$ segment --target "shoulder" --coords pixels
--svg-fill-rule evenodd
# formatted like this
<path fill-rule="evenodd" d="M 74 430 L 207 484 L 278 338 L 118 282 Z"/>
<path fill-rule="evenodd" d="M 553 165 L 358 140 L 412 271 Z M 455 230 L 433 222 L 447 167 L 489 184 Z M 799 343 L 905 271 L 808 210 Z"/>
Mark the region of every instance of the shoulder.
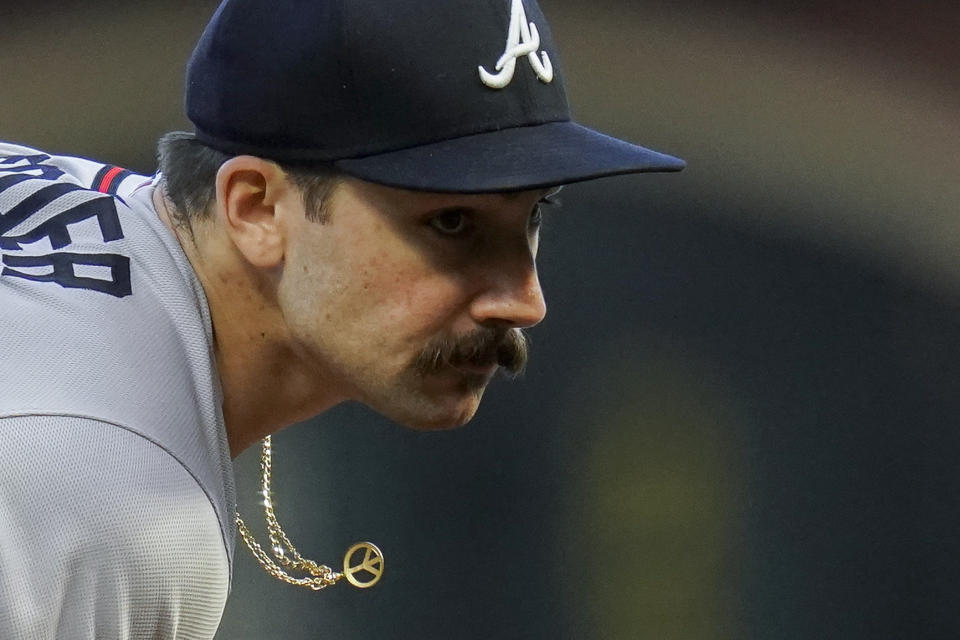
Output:
<path fill-rule="evenodd" d="M 0 362 L 0 416 L 47 415 L 83 416 L 134 431 L 146 441 L 158 444 L 193 475 L 218 512 L 224 542 L 230 551 L 233 547 L 233 500 L 232 473 L 220 405 L 220 393 L 213 355 L 212 327 L 203 291 L 177 241 L 157 217 L 151 200 L 151 182 L 138 189 L 144 177 L 123 179 L 115 195 L 91 188 L 92 183 L 120 179 L 121 174 L 88 160 L 51 155 L 23 147 L 0 145 L 0 324 L 5 330 L 4 352 Z"/>
<path fill-rule="evenodd" d="M 0 250 L 3 266 L 0 277 L 46 283 L 54 283 L 65 289 L 94 291 L 121 298 L 131 294 L 129 257 L 124 249 L 125 231 L 120 212 L 126 203 L 120 193 L 130 194 L 135 183 L 143 183 L 146 179 L 123 169 L 81 158 L 51 155 L 31 148 L 0 143 Z"/>
<path fill-rule="evenodd" d="M 9 337 L 0 371 L 9 374 L 10 384 L 0 387 L 0 415 L 42 412 L 87 416 L 146 430 L 145 435 L 162 439 L 161 432 L 148 427 L 153 423 L 170 426 L 170 415 L 159 410 L 164 404 L 190 408 L 197 393 L 216 403 L 210 354 L 212 336 L 203 292 L 177 243 L 157 219 L 148 193 L 132 193 L 126 198 L 98 192 L 84 185 L 101 173 L 91 161 L 52 156 L 21 147 L 0 147 L 0 322 Z M 185 425 L 197 425 L 201 420 L 196 411 L 180 416 Z"/>
<path fill-rule="evenodd" d="M 229 563 L 216 513 L 207 497 L 186 468 L 164 450 L 135 433 L 94 420 L 59 416 L 0 417 L 0 472 L 5 480 L 0 487 L 0 600 L 0 638 L 49 637 L 70 629 L 71 637 L 114 637 L 119 629 L 130 628 L 134 637 L 166 637 L 174 628 L 190 637 L 212 637 L 218 624 L 229 585 Z"/>

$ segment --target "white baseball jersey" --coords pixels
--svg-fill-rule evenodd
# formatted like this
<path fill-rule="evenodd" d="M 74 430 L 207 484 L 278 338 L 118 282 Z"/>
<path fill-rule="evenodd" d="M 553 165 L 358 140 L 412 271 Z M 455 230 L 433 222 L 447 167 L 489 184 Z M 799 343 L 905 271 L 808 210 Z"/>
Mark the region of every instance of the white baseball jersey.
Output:
<path fill-rule="evenodd" d="M 154 183 L 148 178 L 87 160 L 53 156 L 29 148 L 0 144 L 0 638 L 4 640 L 158 638 L 213 638 L 229 589 L 235 534 L 233 476 L 222 413 L 209 313 L 203 291 L 175 237 L 158 218 L 151 199 Z"/>

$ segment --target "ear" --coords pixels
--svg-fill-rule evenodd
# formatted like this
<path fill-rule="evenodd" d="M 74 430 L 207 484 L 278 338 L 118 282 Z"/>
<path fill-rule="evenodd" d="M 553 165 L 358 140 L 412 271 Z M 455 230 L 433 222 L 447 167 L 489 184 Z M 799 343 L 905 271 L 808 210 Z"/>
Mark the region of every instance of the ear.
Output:
<path fill-rule="evenodd" d="M 253 156 L 237 156 L 224 163 L 218 171 L 216 179 L 217 214 L 224 227 L 237 249 L 251 265 L 261 268 L 272 268 L 283 264 L 285 249 L 285 236 L 276 205 L 289 187 L 282 170 L 276 163 Z"/>

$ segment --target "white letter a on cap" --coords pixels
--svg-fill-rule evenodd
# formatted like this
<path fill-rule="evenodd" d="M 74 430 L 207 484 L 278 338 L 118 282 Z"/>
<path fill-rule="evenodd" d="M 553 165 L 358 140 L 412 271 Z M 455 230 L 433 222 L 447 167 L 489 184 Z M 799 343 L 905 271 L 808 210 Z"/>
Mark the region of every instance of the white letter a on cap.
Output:
<path fill-rule="evenodd" d="M 522 0 L 513 0 L 511 18 L 505 51 L 496 64 L 495 69 L 499 73 L 491 74 L 483 66 L 479 67 L 480 78 L 486 86 L 496 89 L 503 89 L 512 81 L 518 57 L 526 56 L 539 79 L 546 84 L 553 80 L 553 68 L 547 52 L 541 52 L 542 60 L 537 55 L 540 44 L 540 35 L 534 22 L 528 22 Z"/>

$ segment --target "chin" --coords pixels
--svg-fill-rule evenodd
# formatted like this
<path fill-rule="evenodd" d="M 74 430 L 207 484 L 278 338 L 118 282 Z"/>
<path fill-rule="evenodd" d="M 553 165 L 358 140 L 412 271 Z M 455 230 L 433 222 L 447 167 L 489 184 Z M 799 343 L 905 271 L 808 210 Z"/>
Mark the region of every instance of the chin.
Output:
<path fill-rule="evenodd" d="M 361 401 L 376 412 L 405 427 L 420 431 L 440 431 L 453 429 L 464 425 L 472 419 L 476 413 L 490 378 L 485 375 L 465 375 L 428 377 L 414 376 L 400 384 L 384 389 L 379 393 L 366 395 Z"/>
<path fill-rule="evenodd" d="M 407 397 L 403 403 L 390 407 L 371 407 L 398 424 L 414 430 L 423 431 L 439 431 L 455 429 L 468 423 L 475 415 L 480 403 L 482 392 L 450 398 L 420 398 L 417 402 Z"/>
<path fill-rule="evenodd" d="M 427 414 L 399 416 L 392 419 L 400 424 L 411 429 L 421 431 L 438 431 L 451 430 L 463 426 L 473 418 L 477 409 L 477 403 L 470 407 L 452 411 L 438 411 Z"/>

